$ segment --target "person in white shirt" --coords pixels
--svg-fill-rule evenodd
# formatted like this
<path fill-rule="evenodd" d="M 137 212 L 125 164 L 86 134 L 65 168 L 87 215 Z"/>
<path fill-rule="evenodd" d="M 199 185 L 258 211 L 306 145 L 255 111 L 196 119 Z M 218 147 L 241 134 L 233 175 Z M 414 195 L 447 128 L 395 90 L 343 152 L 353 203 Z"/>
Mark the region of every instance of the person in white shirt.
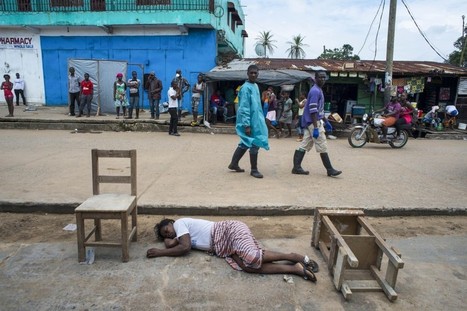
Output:
<path fill-rule="evenodd" d="M 448 116 L 453 117 L 457 116 L 458 115 L 458 111 L 455 105 L 447 105 L 445 108 L 445 112 Z"/>
<path fill-rule="evenodd" d="M 178 120 L 178 97 L 180 96 L 180 92 L 176 81 L 175 80 L 171 82 L 171 86 L 169 90 L 168 91 L 168 110 L 170 115 L 169 134 L 170 135 L 176 136 L 180 136 L 180 135 L 177 130 Z"/>
<path fill-rule="evenodd" d="M 198 122 L 198 109 L 201 98 L 204 93 L 205 87 L 205 83 L 203 80 L 203 75 L 199 73 L 197 80 L 197 81 L 193 87 L 192 92 L 192 109 L 193 121 L 191 122 L 191 126 L 194 126 L 199 125 Z"/>
<path fill-rule="evenodd" d="M 307 256 L 296 253 L 284 253 L 266 250 L 261 247 L 246 224 L 240 221 L 230 220 L 214 222 L 202 219 L 182 218 L 175 221 L 171 219 L 164 219 L 153 228 L 158 239 L 164 241 L 166 249 L 150 248 L 147 252 L 147 258 L 153 258 L 167 256 L 173 257 L 186 255 L 193 249 L 201 250 L 225 259 L 233 269 L 250 273 L 273 274 L 294 274 L 316 283 L 315 273 L 319 270 L 318 264 Z M 289 263 L 281 262 L 277 261 L 288 261 Z"/>
<path fill-rule="evenodd" d="M 16 78 L 14 81 L 14 87 L 13 87 L 16 98 L 16 106 L 19 106 L 19 96 L 23 97 L 22 98 L 23 105 L 27 105 L 24 93 L 25 83 L 23 79 L 21 78 L 19 73 L 16 73 Z"/>

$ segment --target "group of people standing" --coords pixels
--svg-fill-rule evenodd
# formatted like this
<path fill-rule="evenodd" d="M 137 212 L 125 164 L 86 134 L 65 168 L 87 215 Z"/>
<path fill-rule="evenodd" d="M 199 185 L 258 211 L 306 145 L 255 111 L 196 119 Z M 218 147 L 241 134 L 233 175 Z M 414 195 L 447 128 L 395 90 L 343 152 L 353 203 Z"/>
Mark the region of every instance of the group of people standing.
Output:
<path fill-rule="evenodd" d="M 27 105 L 24 93 L 25 86 L 25 82 L 21 77 L 19 73 L 16 73 L 16 79 L 12 82 L 10 81 L 11 77 L 8 73 L 3 75 L 4 80 L 0 87 L 4 92 L 4 97 L 7 104 L 8 110 L 8 115 L 5 117 L 14 117 L 14 109 L 13 100 L 16 96 L 16 106 L 19 106 L 19 101 L 20 95 L 22 99 L 23 105 Z"/>
<path fill-rule="evenodd" d="M 236 132 L 240 138 L 240 142 L 233 154 L 231 162 L 227 168 L 235 172 L 244 172 L 245 170 L 239 167 L 239 162 L 248 149 L 250 154 L 251 176 L 258 178 L 264 178 L 257 168 L 259 147 L 269 151 L 268 134 L 268 126 L 271 120 L 264 116 L 263 108 L 260 100 L 261 98 L 256 81 L 260 71 L 256 65 L 251 65 L 247 70 L 248 79 L 241 88 L 239 94 L 239 107 L 236 120 Z M 324 126 L 326 122 L 324 111 L 324 96 L 322 88 L 326 80 L 326 72 L 318 72 L 316 76 L 315 83 L 308 93 L 307 99 L 303 109 L 303 114 L 301 120 L 301 125 L 303 129 L 303 139 L 294 154 L 292 174 L 304 175 L 308 175 L 310 171 L 306 171 L 300 166 L 306 152 L 311 150 L 313 146 L 320 155 L 323 164 L 327 171 L 327 176 L 334 177 L 340 175 L 342 172 L 333 168 L 327 152 L 328 150 Z M 285 95 L 284 97 L 291 107 L 291 100 Z M 268 113 L 273 111 L 268 108 Z M 272 98 L 269 93 L 269 100 Z M 289 115 L 285 115 L 287 119 Z"/>
<path fill-rule="evenodd" d="M 69 116 L 75 116 L 75 102 L 79 110 L 77 117 L 81 117 L 84 113 L 84 108 L 87 108 L 87 112 L 86 116 L 90 118 L 92 98 L 93 99 L 94 86 L 92 82 L 88 73 L 84 73 L 84 81 L 75 73 L 75 68 L 70 66 L 69 71 L 68 82 L 69 104 Z"/>
<path fill-rule="evenodd" d="M 136 70 L 131 72 L 132 77 L 128 81 L 124 81 L 122 72 L 117 74 L 113 86 L 113 98 L 116 111 L 116 118 L 119 119 L 121 114 L 128 119 L 132 119 L 135 111 L 135 119 L 139 119 L 140 107 L 140 88 L 142 84 L 140 79 L 138 79 Z M 91 112 L 91 105 L 93 97 L 94 86 L 87 73 L 84 74 L 84 81 L 77 75 L 74 67 L 70 67 L 68 79 L 69 107 L 69 116 L 75 116 L 75 107 L 78 106 L 79 113 L 76 117 L 81 117 L 84 113 L 84 109 L 87 108 L 87 112 L 86 116 L 89 117 Z M 151 119 L 159 119 L 160 115 L 160 110 L 159 108 L 163 86 L 161 80 L 157 78 L 154 71 L 151 71 L 146 81 L 145 88 L 148 92 Z M 181 118 L 181 103 L 183 99 L 183 95 L 189 90 L 190 86 L 187 80 L 183 77 L 179 68 L 171 84 L 177 85 L 172 91 L 176 91 L 176 100 L 172 100 L 170 88 L 168 93 L 169 113 L 173 111 L 174 105 L 176 109 L 177 120 Z M 198 100 L 192 100 L 194 107 L 199 103 L 200 93 L 204 92 L 204 81 L 202 87 L 199 87 L 197 83 L 193 90 L 193 98 L 198 97 Z M 171 132 L 176 133 L 178 132 L 172 128 Z M 129 94 L 127 97 L 127 90 Z"/>
<path fill-rule="evenodd" d="M 272 87 L 268 87 L 262 94 L 263 110 L 265 117 L 266 124 L 270 134 L 271 131 L 275 131 L 272 137 L 279 138 L 283 135 L 282 132 L 286 126 L 288 133 L 284 138 L 292 137 L 293 106 L 293 102 L 290 96 L 290 91 L 282 91 L 280 94 L 280 98 L 277 98 Z"/>

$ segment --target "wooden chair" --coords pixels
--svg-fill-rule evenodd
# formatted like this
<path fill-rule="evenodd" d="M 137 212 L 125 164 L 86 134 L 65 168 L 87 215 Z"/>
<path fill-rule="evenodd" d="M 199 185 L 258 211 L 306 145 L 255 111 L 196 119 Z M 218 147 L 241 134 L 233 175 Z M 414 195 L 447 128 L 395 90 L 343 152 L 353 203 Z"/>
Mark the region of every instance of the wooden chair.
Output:
<path fill-rule="evenodd" d="M 399 252 L 393 248 L 390 248 L 382 238 L 366 220 L 363 211 L 350 209 L 338 210 L 329 210 L 316 208 L 314 218 L 312 240 L 312 245 L 320 250 L 328 266 L 330 272 L 333 277 L 333 282 L 337 290 L 341 291 L 345 299 L 350 299 L 353 291 L 384 291 L 389 300 L 393 301 L 397 299 L 395 288 L 398 272 L 404 265 Z M 387 267 L 385 277 L 380 274 L 383 262 Z"/>
<path fill-rule="evenodd" d="M 137 187 L 136 150 L 101 150 L 93 149 L 91 153 L 92 159 L 92 174 L 93 196 L 89 198 L 75 209 L 77 225 L 78 249 L 78 259 L 80 263 L 85 261 L 86 246 L 97 246 L 118 247 L 122 247 L 122 261 L 126 263 L 129 259 L 129 245 L 131 241 L 137 241 Z M 104 175 L 99 173 L 99 158 L 130 158 L 130 175 L 119 176 L 111 175 Z M 119 219 L 121 223 L 121 234 L 119 242 L 108 242 L 102 241 L 102 232 L 101 219 Z M 113 193 L 100 194 L 100 183 L 125 184 L 130 184 L 131 190 L 131 194 Z M 85 219 L 94 219 L 94 228 L 86 235 L 85 226 Z M 129 215 L 131 215 L 131 228 L 129 231 L 128 224 Z M 87 241 L 94 235 L 94 241 Z"/>

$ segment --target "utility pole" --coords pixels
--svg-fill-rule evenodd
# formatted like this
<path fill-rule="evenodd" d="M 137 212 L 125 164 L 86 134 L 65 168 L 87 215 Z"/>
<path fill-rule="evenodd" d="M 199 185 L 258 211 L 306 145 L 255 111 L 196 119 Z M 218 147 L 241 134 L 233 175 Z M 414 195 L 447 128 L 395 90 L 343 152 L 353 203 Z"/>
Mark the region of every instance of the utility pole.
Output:
<path fill-rule="evenodd" d="M 396 14 L 397 4 L 397 0 L 391 0 L 390 3 L 389 17 L 388 26 L 387 49 L 386 56 L 386 64 L 385 81 L 384 104 L 386 104 L 390 101 L 392 85 L 393 62 L 394 46 L 395 32 Z"/>
<path fill-rule="evenodd" d="M 463 62 L 465 48 L 467 41 L 466 43 L 466 39 L 465 32 L 466 34 L 465 23 L 465 15 L 462 15 L 462 40 L 461 38 L 462 45 L 461 49 L 462 48 L 460 57 L 459 64 L 460 67 L 464 67 L 464 60 Z"/>

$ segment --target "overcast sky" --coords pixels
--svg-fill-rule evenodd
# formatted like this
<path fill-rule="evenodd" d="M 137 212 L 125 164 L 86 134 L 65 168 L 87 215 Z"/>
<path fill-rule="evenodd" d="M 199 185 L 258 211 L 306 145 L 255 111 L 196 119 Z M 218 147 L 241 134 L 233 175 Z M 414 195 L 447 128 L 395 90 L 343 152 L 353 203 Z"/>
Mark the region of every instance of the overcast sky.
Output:
<path fill-rule="evenodd" d="M 255 51 L 256 39 L 261 31 L 271 31 L 277 47 L 272 55 L 267 56 L 275 58 L 288 58 L 286 51 L 291 45 L 286 43 L 292 40 L 293 36 L 300 34 L 305 37 L 305 43 L 309 45 L 305 48 L 306 58 L 316 59 L 323 51 L 323 45 L 330 49 L 340 48 L 345 44 L 350 44 L 354 49 L 354 54 L 358 54 L 362 60 L 371 60 L 375 58 L 375 51 L 377 60 L 386 60 L 386 53 L 387 31 L 390 0 L 385 0 L 384 10 L 377 41 L 376 39 L 381 9 L 372 26 L 371 25 L 382 0 L 242 0 L 241 4 L 244 9 L 246 30 L 249 36 L 246 40 L 245 57 L 257 57 Z M 462 34 L 462 15 L 466 15 L 467 24 L 467 0 L 404 0 L 420 28 L 437 51 L 445 58 L 454 50 L 453 44 Z M 397 0 L 397 6 L 394 60 L 445 61 L 429 45 L 422 37 L 401 0 Z M 368 38 L 364 45 L 366 35 L 370 31 Z"/>

